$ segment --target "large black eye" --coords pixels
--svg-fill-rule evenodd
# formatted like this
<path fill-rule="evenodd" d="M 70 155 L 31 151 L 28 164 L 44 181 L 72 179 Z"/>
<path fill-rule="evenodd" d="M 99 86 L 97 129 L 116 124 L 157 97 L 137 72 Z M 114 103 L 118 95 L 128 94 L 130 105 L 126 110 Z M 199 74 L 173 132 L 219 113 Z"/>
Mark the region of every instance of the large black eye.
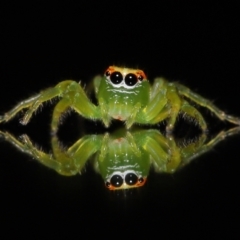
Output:
<path fill-rule="evenodd" d="M 116 71 L 117 72 L 113 72 L 110 77 L 111 82 L 115 84 L 118 84 L 122 82 L 123 78 L 123 77 L 121 73 Z"/>
<path fill-rule="evenodd" d="M 121 187 L 121 186 L 123 183 L 123 178 L 119 175 L 114 175 L 114 177 L 113 175 L 110 181 L 111 183 L 114 187 Z"/>
<path fill-rule="evenodd" d="M 127 86 L 134 86 L 138 81 L 137 76 L 134 74 L 130 73 L 128 74 L 127 74 L 125 78 L 125 82 Z"/>
<path fill-rule="evenodd" d="M 138 181 L 138 176 L 137 178 L 136 174 L 132 173 L 128 173 L 125 177 L 125 181 L 127 185 L 135 185 Z"/>

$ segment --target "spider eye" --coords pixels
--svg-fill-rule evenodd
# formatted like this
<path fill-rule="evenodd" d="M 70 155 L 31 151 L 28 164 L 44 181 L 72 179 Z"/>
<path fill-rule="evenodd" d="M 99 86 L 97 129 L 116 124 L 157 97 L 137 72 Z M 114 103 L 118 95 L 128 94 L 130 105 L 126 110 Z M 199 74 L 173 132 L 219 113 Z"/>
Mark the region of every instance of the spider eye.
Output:
<path fill-rule="evenodd" d="M 105 73 L 106 78 L 107 77 L 110 76 L 110 71 L 107 70 Z"/>
<path fill-rule="evenodd" d="M 121 186 L 123 183 L 123 178 L 119 175 L 114 175 L 113 177 L 112 175 L 110 182 L 112 186 L 117 187 L 121 187 Z"/>
<path fill-rule="evenodd" d="M 118 84 L 122 82 L 123 78 L 122 74 L 120 72 L 116 71 L 117 72 L 113 72 L 110 77 L 111 82 L 115 84 Z"/>
<path fill-rule="evenodd" d="M 130 73 L 128 74 L 127 74 L 125 78 L 125 82 L 127 86 L 134 86 L 138 81 L 137 76 L 134 74 Z"/>
<path fill-rule="evenodd" d="M 138 182 L 138 178 L 136 174 L 132 173 L 128 173 L 125 177 L 125 181 L 127 185 L 134 185 Z"/>
<path fill-rule="evenodd" d="M 106 183 L 106 187 L 109 188 L 111 184 L 109 184 L 111 183 L 107 181 Z"/>
<path fill-rule="evenodd" d="M 143 80 L 143 76 L 141 75 L 139 75 L 138 78 L 139 81 L 142 81 Z"/>

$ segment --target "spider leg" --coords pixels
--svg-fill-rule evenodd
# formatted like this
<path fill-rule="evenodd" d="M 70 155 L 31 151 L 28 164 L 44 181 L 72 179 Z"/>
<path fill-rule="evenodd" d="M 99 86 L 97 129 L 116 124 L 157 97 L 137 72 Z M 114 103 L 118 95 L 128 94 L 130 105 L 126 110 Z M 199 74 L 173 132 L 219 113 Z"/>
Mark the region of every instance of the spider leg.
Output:
<path fill-rule="evenodd" d="M 11 143 L 13 145 L 19 150 L 24 153 L 31 155 L 33 158 L 33 155 L 31 151 L 29 149 L 25 144 L 14 137 L 14 136 L 7 132 L 0 131 L 0 137 L 2 137 L 7 141 Z"/>
<path fill-rule="evenodd" d="M 184 96 L 195 102 L 201 106 L 205 107 L 215 114 L 219 119 L 223 121 L 227 121 L 237 125 L 240 125 L 240 118 L 235 117 L 230 115 L 228 115 L 223 111 L 216 107 L 212 102 L 197 94 L 193 92 L 188 88 L 178 83 L 173 83 L 175 84 L 177 88 L 179 93 Z"/>
<path fill-rule="evenodd" d="M 171 173 L 173 173 L 178 168 L 181 163 L 182 160 L 180 152 L 180 148 L 177 146 L 174 138 L 171 134 L 167 134 L 166 139 L 167 137 L 168 144 L 169 146 L 168 153 L 170 157 L 169 156 L 169 160 L 167 164 L 166 172 Z"/>
<path fill-rule="evenodd" d="M 149 124 L 156 124 L 168 118 L 169 116 L 169 110 L 168 108 L 164 108 L 161 112 L 159 112 L 157 116 L 156 116 L 150 120 L 149 119 Z"/>
<path fill-rule="evenodd" d="M 172 132 L 178 115 L 182 104 L 182 101 L 178 94 L 177 90 L 174 84 L 169 83 L 165 81 L 165 80 L 161 78 L 157 78 L 154 82 L 151 92 L 150 96 L 150 100 L 146 107 L 140 111 L 136 118 L 136 122 L 141 123 L 145 123 L 154 124 L 164 120 L 164 119 L 168 118 L 167 125 L 167 132 Z"/>
<path fill-rule="evenodd" d="M 204 133 L 202 134 L 197 142 L 190 144 L 186 147 L 184 147 L 181 151 L 181 155 L 183 160 L 181 166 L 183 166 L 190 162 L 190 161 L 203 154 L 209 151 L 210 150 L 220 142 L 226 138 L 233 135 L 238 134 L 239 134 L 240 130 L 240 127 L 235 127 L 226 131 L 222 131 L 216 136 L 209 141 L 210 142 L 205 143 L 207 138 L 206 134 Z"/>
<path fill-rule="evenodd" d="M 64 81 L 55 86 L 55 87 L 47 89 L 32 97 L 21 102 L 3 116 L 1 116 L 0 121 L 1 122 L 5 121 L 6 122 L 13 118 L 14 116 L 22 110 L 26 108 L 28 108 L 28 110 L 21 121 L 22 124 L 26 125 L 30 119 L 34 111 L 36 111 L 42 103 L 52 99 L 61 95 L 61 89 L 66 88 L 68 88 L 67 87 L 71 81 Z"/>
<path fill-rule="evenodd" d="M 168 83 L 168 89 L 167 93 L 166 93 L 169 105 L 170 110 L 169 113 L 169 117 L 167 123 L 166 131 L 169 133 L 171 133 L 173 129 L 178 115 L 182 104 L 182 101 L 178 94 L 176 87 L 175 88 L 174 84 L 170 83 L 169 85 Z"/>
<path fill-rule="evenodd" d="M 62 169 L 63 165 L 62 163 L 57 161 L 52 154 L 48 154 L 44 152 L 35 146 L 33 144 L 27 135 L 22 135 L 21 138 L 22 142 L 24 146 L 33 158 L 40 162 L 42 164 L 49 168 L 50 168 L 58 172 L 59 173 L 61 173 L 61 169 Z"/>
<path fill-rule="evenodd" d="M 184 101 L 181 107 L 181 111 L 185 114 L 182 116 L 186 116 L 184 115 L 186 114 L 194 119 L 196 119 L 197 122 L 201 128 L 203 132 L 207 131 L 207 125 L 202 115 L 197 109 L 192 106 L 186 101 Z"/>
<path fill-rule="evenodd" d="M 145 151 L 151 155 L 155 170 L 157 171 L 168 172 L 172 172 L 176 170 L 176 169 L 179 165 L 181 161 L 181 157 L 180 155 L 179 148 L 176 146 L 174 138 L 170 135 L 169 134 L 166 138 L 162 135 L 156 130 L 149 130 L 143 135 L 141 131 L 137 133 L 134 137 L 136 141 L 137 146 L 141 146 Z"/>
<path fill-rule="evenodd" d="M 100 111 L 102 119 L 103 122 L 106 127 L 110 127 L 109 126 L 111 119 L 111 118 L 108 113 L 108 109 L 106 101 L 101 97 L 100 96 L 99 101 Z"/>
<path fill-rule="evenodd" d="M 61 162 L 62 167 L 60 168 L 58 172 L 63 175 L 73 175 L 77 173 L 81 173 L 81 171 L 85 165 L 85 164 L 89 158 L 101 148 L 102 135 L 87 135 L 83 137 L 82 137 L 69 148 L 67 150 L 63 150 L 59 145 L 59 142 L 56 136 L 52 137 L 52 145 L 53 155 L 55 159 L 59 162 Z"/>
<path fill-rule="evenodd" d="M 141 107 L 141 105 L 142 104 L 138 103 L 133 107 L 132 112 L 131 114 L 126 121 L 126 126 L 128 130 L 136 120 L 136 117 Z"/>
<path fill-rule="evenodd" d="M 135 122 L 140 123 L 145 123 L 154 124 L 160 121 L 165 119 L 169 115 L 169 111 L 164 109 L 168 101 L 166 97 L 166 83 L 164 79 L 158 78 L 160 79 L 156 79 L 154 83 L 150 94 L 150 98 L 149 102 L 146 107 L 142 109 L 136 114 L 135 118 Z"/>
<path fill-rule="evenodd" d="M 66 110 L 71 106 L 71 102 L 70 99 L 66 98 L 64 98 L 58 102 L 53 111 L 52 119 L 51 124 L 51 135 L 53 136 L 57 133 L 58 127 L 61 121 L 60 122 L 61 117 Z"/>
<path fill-rule="evenodd" d="M 4 137 L 6 141 L 7 141 L 14 145 L 18 149 L 23 152 L 29 155 L 45 166 L 54 170 L 62 175 L 69 176 L 75 175 L 81 172 L 86 162 L 94 153 L 100 149 L 102 139 L 102 135 L 87 135 L 80 139 L 75 143 L 69 149 L 65 150 L 60 147 L 58 140 L 56 136 L 52 137 L 52 146 L 53 154 L 48 154 L 44 152 L 37 147 L 33 145 L 33 144 L 27 135 L 21 135 L 21 141 L 18 140 L 13 136 L 7 132 L 0 132 L 0 137 Z"/>
<path fill-rule="evenodd" d="M 48 167 L 57 171 L 58 171 L 59 168 L 60 170 L 61 164 L 54 159 L 52 155 L 48 154 L 45 153 L 32 144 L 31 140 L 29 139 L 27 135 L 22 135 L 21 137 L 21 141 L 18 140 L 8 132 L 2 132 L 0 131 L 1 134 L 5 139 L 7 141 L 14 145 L 14 146 L 22 152 L 27 154 L 29 155 L 44 165 Z"/>
<path fill-rule="evenodd" d="M 101 113 L 98 107 L 91 103 L 87 97 L 81 86 L 77 83 L 76 82 L 72 82 L 71 84 L 65 92 L 62 98 L 55 107 L 53 113 L 51 126 L 52 134 L 54 135 L 57 131 L 57 130 L 61 116 L 67 109 L 71 107 L 72 108 L 81 115 L 87 118 L 94 119 L 98 119 L 100 120 Z"/>
<path fill-rule="evenodd" d="M 15 107 L 3 116 L 0 117 L 0 122 L 7 122 L 23 109 L 27 108 L 28 109 L 25 114 L 21 122 L 22 124 L 26 125 L 29 121 L 35 111 L 39 108 L 41 104 L 52 99 L 56 97 L 60 97 L 64 99 L 65 107 L 63 103 L 59 105 L 56 111 L 62 112 L 60 106 L 64 109 L 66 109 L 66 104 L 68 104 L 68 107 L 74 107 L 77 112 L 87 118 L 100 119 L 100 114 L 97 106 L 91 103 L 84 91 L 80 85 L 74 81 L 67 80 L 58 84 L 54 87 L 46 90 L 33 97 L 21 102 Z"/>
<path fill-rule="evenodd" d="M 181 148 L 181 154 L 182 160 L 181 167 L 182 167 L 187 164 L 192 160 L 195 158 L 196 158 L 201 155 L 204 151 L 201 151 L 201 149 L 206 141 L 207 140 L 207 136 L 206 133 L 203 132 L 200 136 L 196 141 L 192 142 Z M 206 148 L 205 150 L 207 151 Z"/>
<path fill-rule="evenodd" d="M 31 107 L 32 104 L 39 98 L 41 94 L 38 94 L 34 96 L 29 98 L 30 99 L 25 100 L 21 102 L 8 112 L 6 113 L 2 116 L 0 116 L 0 122 L 7 122 L 11 119 L 18 113 L 22 110 L 26 108 Z"/>

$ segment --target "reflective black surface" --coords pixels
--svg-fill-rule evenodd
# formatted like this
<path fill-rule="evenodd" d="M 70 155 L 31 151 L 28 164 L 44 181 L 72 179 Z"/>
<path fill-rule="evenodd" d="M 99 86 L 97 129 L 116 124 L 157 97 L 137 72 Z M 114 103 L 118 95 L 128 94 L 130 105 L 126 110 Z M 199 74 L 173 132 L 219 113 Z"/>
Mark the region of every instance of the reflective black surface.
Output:
<path fill-rule="evenodd" d="M 79 2 L 74 5 L 37 4 L 29 5 L 19 4 L 2 7 L 1 21 L 0 70 L 1 83 L 0 92 L 0 114 L 4 113 L 20 101 L 46 88 L 66 79 L 72 79 L 83 82 L 104 71 L 111 64 L 143 69 L 150 79 L 160 75 L 174 81 L 178 81 L 207 98 L 213 100 L 217 106 L 231 114 L 240 116 L 239 103 L 239 59 L 238 14 L 236 6 L 217 3 L 199 4 L 192 3 L 162 4 L 154 6 L 148 4 L 131 6 L 115 6 L 116 11 L 112 11 L 112 5 L 107 7 L 95 2 L 87 6 Z M 0 178 L 1 200 L 0 219 L 3 224 L 0 235 L 19 236 L 27 235 L 33 237 L 59 236 L 71 238 L 75 232 L 79 238 L 92 235 L 98 232 L 99 236 L 103 234 L 109 237 L 147 235 L 154 230 L 159 238 L 184 235 L 196 236 L 223 236 L 240 235 L 234 227 L 235 219 L 239 219 L 239 150 L 240 136 L 234 136 L 221 143 L 210 152 L 200 157 L 184 169 L 172 175 L 151 174 L 144 188 L 123 192 L 119 191 L 111 192 L 106 189 L 102 180 L 88 165 L 85 174 L 73 177 L 63 177 L 37 163 L 29 157 L 19 152 L 6 142 L 0 141 Z M 52 108 L 47 105 L 26 127 L 20 126 L 17 119 L 1 127 L 17 135 L 28 133 L 32 140 L 44 149 L 49 150 L 49 126 Z M 74 142 L 84 130 L 97 131 L 99 125 L 84 125 L 74 113 L 72 117 L 67 117 L 59 132 L 60 138 L 67 145 Z M 211 133 L 228 126 L 205 112 Z M 122 13 L 132 9 L 137 15 L 133 18 L 133 11 L 123 17 Z M 181 135 L 189 134 L 179 126 Z"/>

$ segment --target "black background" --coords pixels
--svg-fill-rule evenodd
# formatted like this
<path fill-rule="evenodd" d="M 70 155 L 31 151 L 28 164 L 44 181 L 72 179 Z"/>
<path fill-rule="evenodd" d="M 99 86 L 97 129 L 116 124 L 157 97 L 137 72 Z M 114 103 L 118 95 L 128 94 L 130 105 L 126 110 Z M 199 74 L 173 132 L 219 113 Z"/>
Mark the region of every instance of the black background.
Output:
<path fill-rule="evenodd" d="M 150 79 L 160 76 L 179 81 L 204 96 L 212 100 L 222 109 L 236 116 L 240 116 L 238 75 L 239 63 L 239 15 L 235 4 L 205 3 L 193 3 L 186 1 L 151 4 L 146 2 L 133 4 L 92 2 L 84 3 L 79 1 L 74 4 L 55 2 L 45 4 L 39 1 L 29 4 L 21 2 L 1 6 L 0 58 L 0 109 L 1 115 L 14 106 L 17 102 L 65 79 L 88 81 L 97 74 L 101 73 L 111 64 L 143 69 Z M 139 234 L 149 236 L 153 229 L 158 237 L 183 235 L 200 236 L 210 234 L 221 237 L 224 232 L 229 236 L 237 234 L 233 219 L 239 216 L 239 147 L 240 136 L 234 136 L 221 143 L 208 153 L 200 157 L 181 171 L 169 176 L 158 174 L 151 174 L 145 188 L 125 193 L 107 192 L 101 179 L 88 166 L 85 174 L 68 178 L 57 175 L 54 171 L 45 168 L 4 141 L 0 141 L 0 180 L 1 202 L 0 219 L 4 222 L 2 234 L 21 236 L 23 233 L 30 236 L 69 237 L 75 232 L 79 238 L 85 234 L 91 235 L 96 232 L 97 236 L 105 235 L 113 238 L 118 235 L 125 236 L 133 236 Z M 48 150 L 49 146 L 49 126 L 52 108 L 48 106 L 25 127 L 21 127 L 17 119 L 0 128 L 8 130 L 17 136 L 26 133 L 39 145 Z M 82 131 L 81 122 L 74 118 L 62 126 L 62 135 L 66 131 L 67 141 L 75 141 Z M 211 121 L 210 130 L 214 128 L 218 120 Z"/>

